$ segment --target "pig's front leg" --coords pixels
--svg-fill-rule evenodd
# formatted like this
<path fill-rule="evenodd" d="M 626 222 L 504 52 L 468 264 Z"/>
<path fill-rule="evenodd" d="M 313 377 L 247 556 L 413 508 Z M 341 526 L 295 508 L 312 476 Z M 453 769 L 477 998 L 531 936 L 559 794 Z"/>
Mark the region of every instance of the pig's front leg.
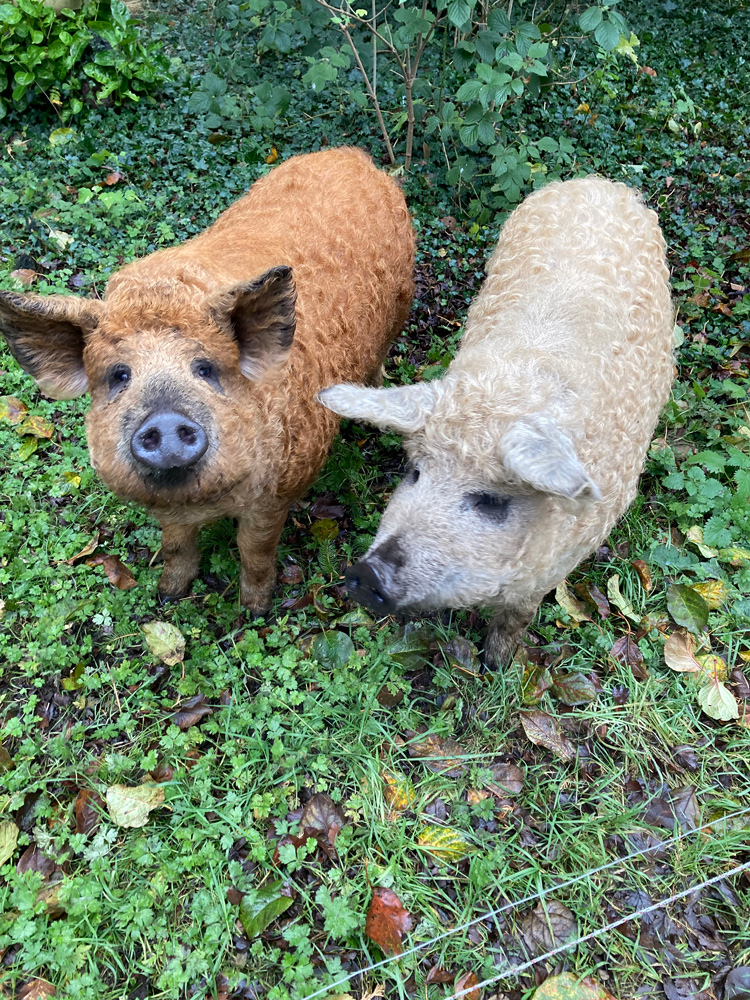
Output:
<path fill-rule="evenodd" d="M 276 580 L 276 551 L 287 514 L 287 507 L 280 509 L 275 507 L 270 509 L 255 509 L 239 518 L 238 543 L 241 562 L 240 593 L 242 605 L 255 615 L 264 614 L 270 608 L 272 593 Z"/>
<path fill-rule="evenodd" d="M 189 592 L 192 582 L 198 576 L 199 562 L 197 539 L 200 525 L 196 524 L 178 525 L 165 523 L 162 527 L 162 549 L 164 564 L 158 587 L 158 594 L 161 601 L 179 600 Z"/>
<path fill-rule="evenodd" d="M 511 661 L 526 629 L 532 620 L 539 604 L 539 599 L 535 599 L 512 606 L 506 606 L 497 608 L 488 626 L 484 649 L 485 666 L 492 668 L 507 666 Z"/>

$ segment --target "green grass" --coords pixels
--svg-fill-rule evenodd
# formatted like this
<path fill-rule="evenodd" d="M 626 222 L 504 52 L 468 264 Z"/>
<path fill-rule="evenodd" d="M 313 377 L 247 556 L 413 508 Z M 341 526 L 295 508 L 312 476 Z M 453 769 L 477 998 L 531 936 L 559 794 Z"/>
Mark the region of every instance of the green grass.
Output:
<path fill-rule="evenodd" d="M 27 458 L 15 426 L 0 417 L 0 624 L 0 820 L 20 830 L 0 885 L 0 993 L 14 997 L 33 978 L 45 978 L 66 998 L 302 997 L 384 956 L 363 930 L 374 886 L 392 888 L 412 917 L 411 946 L 543 889 L 570 910 L 580 937 L 650 902 L 662 900 L 748 859 L 748 819 L 721 820 L 749 803 L 750 729 L 706 717 L 697 703 L 697 681 L 664 665 L 664 637 L 675 629 L 666 604 L 671 584 L 721 580 L 726 594 L 707 620 L 711 650 L 740 670 L 750 648 L 750 566 L 731 548 L 748 549 L 750 279 L 748 225 L 747 13 L 727 2 L 687 11 L 628 4 L 642 63 L 657 69 L 656 79 L 625 65 L 553 94 L 526 127 L 574 137 L 578 165 L 641 185 L 667 233 L 680 328 L 679 375 L 636 503 L 601 551 L 570 578 L 606 590 L 614 573 L 639 622 L 617 611 L 576 624 L 549 595 L 532 627 L 527 654 L 502 673 L 482 673 L 468 645 L 445 646 L 458 636 L 481 645 L 482 620 L 465 612 L 427 623 L 429 632 L 404 640 L 395 621 L 373 622 L 348 603 L 340 578 L 346 563 L 366 550 L 403 463 L 397 438 L 347 424 L 317 487 L 289 519 L 279 556 L 302 569 L 301 583 L 281 585 L 268 622 L 247 622 L 239 610 L 233 526 L 219 523 L 202 535 L 202 574 L 190 598 L 162 610 L 156 603 L 160 535 L 145 513 L 107 493 L 89 468 L 83 433 L 84 402 L 46 402 L 5 352 L 1 386 L 55 428 Z M 184 64 L 170 93 L 135 109 L 86 109 L 69 143 L 49 144 L 56 122 L 42 110 L 4 121 L 8 156 L 0 162 L 0 281 L 9 289 L 19 253 L 35 258 L 48 273 L 33 286 L 40 291 L 97 291 L 120 262 L 195 234 L 263 172 L 274 144 L 284 157 L 329 142 L 377 143 L 376 126 L 341 94 L 316 101 L 305 92 L 268 134 L 236 129 L 215 146 L 200 119 L 184 118 L 192 83 L 208 57 L 200 9 L 193 17 L 156 7 L 148 26 Z M 656 996 L 670 978 L 719 989 L 729 967 L 750 963 L 748 880 L 736 879 L 722 893 L 711 888 L 668 908 L 670 919 L 621 927 L 545 966 L 591 975 L 618 997 Z M 455 206 L 426 163 L 405 184 L 420 232 L 418 298 L 408 327 L 393 349 L 386 376 L 394 383 L 432 376 L 448 363 L 498 228 L 440 222 Z M 536 902 L 491 917 L 332 992 L 361 996 L 383 983 L 386 997 L 446 997 L 455 986 L 424 983 L 432 966 L 491 978 L 504 959 L 525 963 L 524 922 Z M 140 830 L 117 827 L 105 812 L 90 834 L 77 833 L 73 806 L 80 791 L 137 785 L 150 774 L 162 779 L 164 803 Z M 346 818 L 330 858 L 314 840 L 276 845 L 297 828 L 304 803 L 325 792 Z M 518 712 L 537 708 L 557 718 L 576 755 L 570 763 L 527 739 Z M 140 625 L 155 618 L 175 625 L 186 639 L 185 664 L 166 667 L 148 650 Z M 108 583 L 101 566 L 67 563 L 99 531 L 99 552 L 119 556 L 139 584 L 121 592 Z M 567 707 L 554 687 L 532 700 L 545 663 L 556 675 L 586 674 L 595 700 Z M 457 740 L 462 766 L 454 777 L 436 772 L 408 748 L 430 736 Z M 556 886 L 675 833 L 668 796 L 684 829 L 712 822 L 671 849 L 623 862 L 560 889 Z M 262 889 L 294 898 L 255 938 L 237 920 Z M 493 765 L 519 765 L 524 787 L 514 795 L 483 797 Z M 213 712 L 182 732 L 170 720 L 180 703 L 202 694 Z M 529 971 L 498 982 L 499 997 L 530 999 L 538 982 Z M 435 859 L 418 840 L 436 826 L 449 830 L 452 857 Z M 21 854 L 34 842 L 61 869 L 16 871 Z M 611 656 L 612 643 L 630 633 L 645 664 L 637 670 Z M 408 809 L 389 812 L 386 777 L 414 788 Z M 345 507 L 333 525 L 315 517 L 309 503 L 322 496 Z M 259 65 L 273 80 L 287 65 L 267 55 Z M 648 563 L 654 586 L 645 591 L 635 560 Z M 704 551 L 686 538 L 693 526 L 704 528 Z M 68 232 L 75 240 L 62 248 L 49 230 Z M 116 168 L 123 179 L 111 187 L 103 181 Z"/>

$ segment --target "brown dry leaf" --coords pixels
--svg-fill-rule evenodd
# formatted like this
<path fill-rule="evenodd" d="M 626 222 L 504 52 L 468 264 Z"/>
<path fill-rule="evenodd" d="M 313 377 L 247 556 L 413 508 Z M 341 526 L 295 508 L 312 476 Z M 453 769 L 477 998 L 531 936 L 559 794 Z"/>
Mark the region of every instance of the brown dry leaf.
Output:
<path fill-rule="evenodd" d="M 204 717 L 213 714 L 213 709 L 205 702 L 205 694 L 198 694 L 181 702 L 179 708 L 171 717 L 171 722 L 183 731 L 189 729 Z"/>
<path fill-rule="evenodd" d="M 457 669 L 474 677 L 479 676 L 481 669 L 481 664 L 478 651 L 475 645 L 465 638 L 458 636 L 447 642 L 438 641 L 437 645 L 442 653 L 446 658 L 450 667 Z"/>
<path fill-rule="evenodd" d="M 502 763 L 491 766 L 492 778 L 484 782 L 486 788 L 495 795 L 501 799 L 508 795 L 512 796 L 520 794 L 523 788 L 525 775 L 523 770 L 515 764 L 509 763 Z"/>
<path fill-rule="evenodd" d="M 694 584 L 690 587 L 702 596 L 710 609 L 715 610 L 721 607 L 731 592 L 730 588 L 724 581 L 716 579 L 711 579 L 698 583 Z"/>
<path fill-rule="evenodd" d="M 43 1000 L 43 998 L 54 997 L 56 994 L 56 987 L 51 983 L 42 979 L 34 979 L 24 985 L 20 990 L 17 996 L 17 1000 Z"/>
<path fill-rule="evenodd" d="M 19 424 L 25 417 L 27 413 L 27 408 L 25 404 L 14 396 L 7 395 L 5 396 L 0 396 L 0 419 L 9 421 L 12 425 Z"/>
<path fill-rule="evenodd" d="M 675 632 L 670 634 L 665 643 L 664 652 L 665 663 L 671 669 L 677 672 L 700 672 L 701 666 L 695 656 L 695 639 L 687 633 Z"/>
<path fill-rule="evenodd" d="M 653 584 L 652 575 L 649 567 L 647 563 L 639 558 L 631 561 L 631 564 L 637 572 L 644 590 L 648 593 L 652 590 Z"/>
<path fill-rule="evenodd" d="M 387 955 L 398 955 L 403 951 L 402 936 L 412 929 L 411 915 L 403 907 L 399 898 L 391 889 L 376 887 L 367 913 L 365 931 L 368 937 Z"/>
<path fill-rule="evenodd" d="M 39 873 L 46 882 L 54 877 L 62 874 L 62 869 L 55 860 L 44 854 L 36 843 L 32 843 L 22 854 L 17 864 L 16 869 L 18 873 L 33 871 Z"/>
<path fill-rule="evenodd" d="M 454 994 L 458 995 L 463 994 L 464 1000 L 480 1000 L 480 990 L 477 988 L 478 982 L 477 976 L 472 972 L 466 972 L 455 981 L 454 988 Z"/>
<path fill-rule="evenodd" d="M 95 831 L 101 822 L 101 815 L 105 808 L 105 802 L 97 792 L 89 789 L 80 789 L 76 798 L 75 803 L 76 832 L 87 835 Z"/>
<path fill-rule="evenodd" d="M 489 791 L 482 789 L 469 789 L 467 792 L 467 802 L 470 806 L 475 805 L 482 801 L 486 800 L 491 797 L 492 793 Z"/>
<path fill-rule="evenodd" d="M 536 957 L 572 940 L 577 935 L 577 925 L 575 917 L 569 908 L 555 899 L 548 898 L 542 902 L 522 920 L 522 938 L 532 957 Z"/>
<path fill-rule="evenodd" d="M 68 565 L 73 565 L 79 560 L 91 555 L 94 552 L 98 545 L 100 536 L 99 531 L 96 531 L 92 537 L 77 554 L 64 561 Z"/>
<path fill-rule="evenodd" d="M 466 771 L 467 765 L 460 759 L 465 753 L 464 749 L 455 741 L 450 738 L 445 738 L 435 734 L 430 734 L 423 740 L 409 744 L 408 751 L 410 757 L 422 760 L 426 767 L 431 771 L 451 777 L 457 777 Z"/>
<path fill-rule="evenodd" d="M 20 268 L 10 272 L 10 277 L 16 280 L 26 287 L 30 286 L 35 280 L 37 276 L 37 272 L 35 270 L 28 268 Z"/>
<path fill-rule="evenodd" d="M 429 970 L 425 979 L 425 984 L 446 983 L 453 983 L 455 979 L 455 973 L 445 969 L 438 965 L 435 965 Z"/>
<path fill-rule="evenodd" d="M 103 183 L 108 186 L 114 186 L 122 179 L 122 175 L 119 171 L 115 170 L 107 175 Z"/>
<path fill-rule="evenodd" d="M 388 819 L 392 821 L 396 819 L 401 812 L 411 809 L 416 800 L 416 793 L 412 783 L 402 772 L 383 772 L 381 776 L 384 784 L 384 799 L 389 808 Z"/>
<path fill-rule="evenodd" d="M 295 564 L 286 565 L 279 575 L 279 583 L 286 585 L 293 585 L 301 583 L 303 579 L 303 573 L 300 567 Z"/>
<path fill-rule="evenodd" d="M 117 556 L 111 555 L 98 554 L 86 560 L 86 565 L 94 567 L 100 565 L 104 568 L 106 575 L 109 580 L 117 589 L 124 590 L 130 589 L 138 585 L 129 568 L 124 565 Z"/>
<path fill-rule="evenodd" d="M 537 710 L 519 712 L 522 725 L 529 740 L 533 743 L 544 747 L 552 751 L 565 761 L 570 761 L 575 758 L 576 752 L 574 747 L 562 732 L 556 719 L 544 712 Z"/>
<path fill-rule="evenodd" d="M 300 819 L 300 830 L 301 842 L 306 841 L 310 836 L 316 839 L 319 846 L 330 859 L 337 860 L 335 842 L 339 832 L 346 824 L 346 819 L 340 806 L 336 804 L 330 796 L 324 793 L 313 795 L 304 806 Z"/>
<path fill-rule="evenodd" d="M 605 596 L 596 585 L 588 581 L 581 581 L 576 583 L 574 589 L 576 593 L 586 601 L 596 607 L 601 618 L 605 619 L 610 615 L 611 611 L 609 603 Z"/>
<path fill-rule="evenodd" d="M 624 665 L 630 667 L 633 675 L 637 680 L 645 680 L 649 677 L 648 670 L 644 663 L 642 654 L 637 644 L 628 634 L 617 639 L 610 650 L 610 655 Z"/>

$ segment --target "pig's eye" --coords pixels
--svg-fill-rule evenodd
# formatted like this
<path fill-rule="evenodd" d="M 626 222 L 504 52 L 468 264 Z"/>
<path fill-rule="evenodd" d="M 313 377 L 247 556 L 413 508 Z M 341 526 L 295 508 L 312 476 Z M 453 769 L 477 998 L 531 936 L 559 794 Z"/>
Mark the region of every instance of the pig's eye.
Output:
<path fill-rule="evenodd" d="M 467 499 L 471 508 L 481 516 L 496 523 L 500 523 L 506 519 L 510 505 L 510 499 L 491 492 L 476 492 L 468 495 Z"/>
<path fill-rule="evenodd" d="M 126 365 L 119 364 L 110 370 L 108 378 L 110 390 L 115 390 L 123 388 L 131 381 L 131 369 Z"/>
<path fill-rule="evenodd" d="M 209 383 L 216 389 L 220 389 L 220 384 L 218 374 L 216 369 L 212 363 L 206 359 L 197 359 L 192 366 L 192 371 L 195 376 Z"/>
<path fill-rule="evenodd" d="M 416 466 L 412 466 L 408 468 L 404 477 L 404 482 L 408 485 L 414 485 L 418 480 L 420 476 L 420 471 Z"/>

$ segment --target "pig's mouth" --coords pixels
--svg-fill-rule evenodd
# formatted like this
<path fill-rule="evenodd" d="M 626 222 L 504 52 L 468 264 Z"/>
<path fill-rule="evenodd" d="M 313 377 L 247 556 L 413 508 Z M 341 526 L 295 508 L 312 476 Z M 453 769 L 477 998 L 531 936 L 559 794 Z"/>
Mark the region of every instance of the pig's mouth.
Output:
<path fill-rule="evenodd" d="M 142 477 L 148 486 L 156 490 L 174 490 L 185 486 L 192 480 L 198 478 L 197 468 L 193 467 L 175 467 L 161 470 L 149 469 L 142 473 Z"/>

